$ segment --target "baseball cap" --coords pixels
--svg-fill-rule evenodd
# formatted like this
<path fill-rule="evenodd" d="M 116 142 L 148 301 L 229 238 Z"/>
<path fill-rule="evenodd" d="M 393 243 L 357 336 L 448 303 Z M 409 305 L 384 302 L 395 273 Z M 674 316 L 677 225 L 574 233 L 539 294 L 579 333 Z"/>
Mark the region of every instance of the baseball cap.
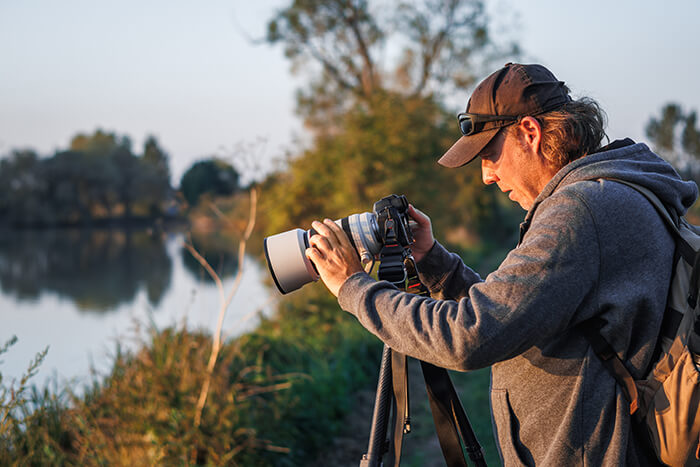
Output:
<path fill-rule="evenodd" d="M 441 165 L 452 168 L 459 167 L 471 162 L 498 132 L 502 128 L 516 122 L 516 117 L 533 116 L 553 110 L 571 101 L 568 89 L 563 81 L 558 81 L 552 73 L 542 65 L 507 63 L 504 67 L 490 75 L 476 87 L 467 104 L 466 113 L 489 117 L 477 131 L 473 131 L 470 135 L 464 135 L 437 161 Z M 496 119 L 497 116 L 504 116 L 503 120 Z"/>

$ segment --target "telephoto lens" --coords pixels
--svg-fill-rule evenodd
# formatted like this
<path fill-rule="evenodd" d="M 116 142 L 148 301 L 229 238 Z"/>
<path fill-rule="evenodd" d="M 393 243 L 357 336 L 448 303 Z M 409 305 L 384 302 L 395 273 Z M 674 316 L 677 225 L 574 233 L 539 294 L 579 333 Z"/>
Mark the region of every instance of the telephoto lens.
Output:
<path fill-rule="evenodd" d="M 283 295 L 296 290 L 310 282 L 317 281 L 319 276 L 313 264 L 305 255 L 305 251 L 309 246 L 309 238 L 316 233 L 313 229 L 306 231 L 299 228 L 264 238 L 264 251 L 270 273 L 277 288 Z M 370 262 L 379 252 L 382 246 L 376 215 L 372 213 L 367 212 L 359 214 L 355 214 L 333 221 L 345 231 L 363 264 Z"/>
<path fill-rule="evenodd" d="M 277 288 L 283 295 L 295 290 L 310 282 L 318 280 L 319 276 L 311 261 L 305 256 L 305 251 L 309 246 L 309 235 L 307 231 L 298 228 L 271 236 L 264 239 L 264 251 L 270 273 Z"/>

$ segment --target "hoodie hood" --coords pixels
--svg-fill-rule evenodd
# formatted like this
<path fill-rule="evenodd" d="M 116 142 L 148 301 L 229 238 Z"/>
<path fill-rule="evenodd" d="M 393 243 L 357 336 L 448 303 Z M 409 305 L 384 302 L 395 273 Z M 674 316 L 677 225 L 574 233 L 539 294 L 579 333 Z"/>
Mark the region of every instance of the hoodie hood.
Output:
<path fill-rule="evenodd" d="M 695 201 L 698 196 L 698 187 L 693 181 L 684 181 L 670 164 L 655 154 L 643 143 L 635 143 L 628 139 L 622 141 L 617 141 L 610 145 L 614 148 L 583 157 L 572 162 L 563 167 L 550 181 L 536 199 L 530 211 L 526 217 L 530 218 L 540 202 L 552 194 L 556 189 L 579 181 L 606 178 L 613 178 L 625 180 L 645 187 L 652 191 L 667 207 L 672 208 L 681 216 L 685 214 L 687 210 Z"/>

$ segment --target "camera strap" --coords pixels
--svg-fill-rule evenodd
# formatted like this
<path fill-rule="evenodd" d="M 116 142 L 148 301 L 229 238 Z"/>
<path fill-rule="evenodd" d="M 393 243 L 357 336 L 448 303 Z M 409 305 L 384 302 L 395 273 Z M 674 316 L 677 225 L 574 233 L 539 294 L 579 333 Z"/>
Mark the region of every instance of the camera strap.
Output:
<path fill-rule="evenodd" d="M 486 466 L 482 449 L 475 435 L 447 370 L 422 361 L 420 361 L 436 432 L 447 467 L 467 467 L 464 451 L 476 466 Z M 390 442 L 389 450 L 391 457 L 387 465 L 399 466 L 403 436 L 411 430 L 409 409 L 407 357 L 391 349 L 392 377 L 394 396 L 393 437 Z M 429 291 L 419 280 L 414 258 L 408 253 L 401 266 L 405 268 L 406 281 L 401 289 L 420 295 L 427 295 Z"/>
<path fill-rule="evenodd" d="M 457 393 L 446 369 L 435 366 L 420 360 L 436 431 L 447 466 L 466 467 L 466 461 L 464 455 L 465 450 L 471 461 L 477 466 L 486 466 L 482 449 L 474 433 Z"/>
<path fill-rule="evenodd" d="M 399 466 L 404 435 L 410 433 L 411 429 L 409 406 L 407 355 L 391 350 L 391 357 L 392 383 L 394 395 L 393 427 L 393 437 L 390 441 L 390 445 L 389 449 L 390 457 L 386 465 L 390 465 Z"/>

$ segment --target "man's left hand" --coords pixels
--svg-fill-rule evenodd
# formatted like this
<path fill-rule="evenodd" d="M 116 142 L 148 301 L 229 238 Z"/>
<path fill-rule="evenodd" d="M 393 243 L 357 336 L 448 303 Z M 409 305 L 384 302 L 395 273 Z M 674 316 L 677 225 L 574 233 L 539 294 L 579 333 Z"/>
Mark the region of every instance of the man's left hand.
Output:
<path fill-rule="evenodd" d="M 325 219 L 323 223 L 315 221 L 311 224 L 318 234 L 311 236 L 309 240 L 310 246 L 305 252 L 307 257 L 314 263 L 322 280 L 329 290 L 337 297 L 340 289 L 347 278 L 357 272 L 363 271 L 358 255 L 344 231 L 330 219 Z"/>

